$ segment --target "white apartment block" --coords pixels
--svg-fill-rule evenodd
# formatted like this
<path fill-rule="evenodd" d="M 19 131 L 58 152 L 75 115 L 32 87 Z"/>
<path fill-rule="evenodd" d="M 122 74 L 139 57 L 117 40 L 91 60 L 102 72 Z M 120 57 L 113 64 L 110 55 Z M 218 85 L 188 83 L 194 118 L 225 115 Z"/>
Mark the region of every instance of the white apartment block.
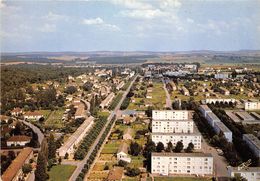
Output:
<path fill-rule="evenodd" d="M 216 133 L 219 134 L 221 132 L 223 133 L 225 138 L 226 138 L 228 142 L 232 142 L 232 132 L 226 127 L 224 123 L 220 122 L 215 122 L 214 127 L 213 127 Z"/>
<path fill-rule="evenodd" d="M 258 138 L 251 134 L 243 134 L 243 139 L 248 145 L 255 155 L 256 157 L 260 158 L 260 140 Z"/>
<path fill-rule="evenodd" d="M 155 133 L 193 133 L 194 125 L 194 124 L 193 120 L 189 119 L 187 120 L 152 120 L 152 132 Z"/>
<path fill-rule="evenodd" d="M 232 142 L 232 132 L 226 127 L 224 123 L 222 123 L 220 119 L 215 115 L 207 105 L 200 105 L 199 109 L 200 111 L 206 119 L 211 126 L 212 126 L 214 130 L 218 135 L 221 131 L 223 133 L 228 142 Z"/>
<path fill-rule="evenodd" d="M 218 73 L 214 75 L 215 79 L 228 79 L 230 76 L 230 74 L 228 73 Z"/>
<path fill-rule="evenodd" d="M 152 174 L 159 175 L 176 175 L 174 174 L 183 175 L 197 175 L 201 176 L 212 175 L 213 173 L 213 158 L 211 154 L 199 153 L 168 153 L 162 152 L 164 153 L 152 153 L 152 161 L 151 170 Z"/>
<path fill-rule="evenodd" d="M 205 118 L 206 118 L 206 119 L 211 126 L 214 127 L 215 123 L 217 122 L 221 122 L 221 120 L 212 112 L 208 112 Z"/>
<path fill-rule="evenodd" d="M 209 98 L 211 99 L 207 99 L 205 100 L 206 104 L 209 104 L 214 103 L 215 104 L 217 102 L 222 103 L 220 102 L 226 103 L 224 102 L 229 103 L 230 102 L 235 103 L 236 101 L 236 99 L 227 99 L 215 98 L 217 99 Z"/>
<path fill-rule="evenodd" d="M 245 102 L 244 107 L 245 105 L 245 110 L 260 110 L 260 101 L 247 101 L 249 102 Z"/>
<path fill-rule="evenodd" d="M 249 181 L 259 181 L 260 179 L 260 167 L 249 167 L 245 168 L 233 167 L 228 167 L 228 173 L 229 177 L 241 176 L 242 177 L 248 180 Z"/>
<path fill-rule="evenodd" d="M 201 113 L 202 113 L 205 118 L 206 118 L 207 114 L 213 111 L 206 105 L 200 105 L 199 109 Z"/>
<path fill-rule="evenodd" d="M 172 146 L 176 146 L 176 145 L 178 141 L 182 141 L 183 145 L 184 145 L 184 149 L 186 149 L 188 147 L 189 143 L 193 143 L 194 147 L 194 149 L 201 149 L 201 135 L 198 133 L 190 133 L 192 134 L 186 133 L 174 133 L 176 134 L 168 133 L 152 133 L 152 141 L 156 143 L 154 144 L 159 144 L 157 143 L 162 142 L 166 148 L 168 146 L 166 145 L 170 142 L 174 145 Z"/>
<path fill-rule="evenodd" d="M 190 115 L 190 112 L 186 110 L 173 110 L 175 111 L 171 110 L 153 110 L 152 112 L 152 116 L 153 120 L 185 120 L 189 119 Z"/>

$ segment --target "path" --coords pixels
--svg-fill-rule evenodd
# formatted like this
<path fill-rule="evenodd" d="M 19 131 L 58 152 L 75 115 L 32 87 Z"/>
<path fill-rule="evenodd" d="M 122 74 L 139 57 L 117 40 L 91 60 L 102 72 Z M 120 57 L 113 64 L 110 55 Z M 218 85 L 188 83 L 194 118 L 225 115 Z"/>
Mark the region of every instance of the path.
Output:
<path fill-rule="evenodd" d="M 129 86 L 127 90 L 124 93 L 121 99 L 115 108 L 111 113 L 107 119 L 107 122 L 103 128 L 100 132 L 96 139 L 90 148 L 87 154 L 83 160 L 81 161 L 80 162 L 75 170 L 71 176 L 69 180 L 71 181 L 75 181 L 78 176 L 83 168 L 86 162 L 89 158 L 91 154 L 95 148 L 95 147 L 98 143 L 103 133 L 107 127 L 109 123 L 112 119 L 117 111 L 119 110 L 122 103 L 129 91 L 132 86 L 132 85 L 138 76 L 138 74 L 132 81 Z"/>
<path fill-rule="evenodd" d="M 39 128 L 35 126 L 29 122 L 28 122 L 24 120 L 18 120 L 20 121 L 24 124 L 31 128 L 35 134 L 36 133 L 38 136 L 38 141 L 41 146 L 41 144 L 44 138 L 44 135 Z"/>
<path fill-rule="evenodd" d="M 171 108 L 169 109 L 174 109 L 172 107 L 172 103 L 171 98 L 168 91 L 166 87 L 165 81 L 163 78 L 162 81 L 164 85 L 163 87 L 165 91 L 166 95 L 166 107 Z"/>

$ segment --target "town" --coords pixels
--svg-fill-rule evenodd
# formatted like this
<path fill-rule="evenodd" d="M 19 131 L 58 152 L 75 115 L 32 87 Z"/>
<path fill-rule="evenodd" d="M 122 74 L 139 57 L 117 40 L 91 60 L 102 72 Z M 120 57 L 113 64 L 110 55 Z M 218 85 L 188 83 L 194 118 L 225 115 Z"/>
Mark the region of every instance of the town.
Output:
<path fill-rule="evenodd" d="M 260 0 L 78 0 L 0 0 L 0 157 L 0 181 L 260 181 L 260 11 Z"/>
<path fill-rule="evenodd" d="M 137 69 L 130 66 L 92 66 L 81 68 L 65 68 L 63 77 L 45 77 L 45 74 L 39 75 L 42 80 L 30 80 L 26 83 L 19 85 L 15 91 L 19 96 L 14 100 L 12 93 L 7 91 L 2 93 L 1 138 L 1 176 L 3 181 L 20 180 L 129 180 L 162 180 L 174 178 L 185 177 L 196 180 L 239 178 L 243 178 L 249 181 L 260 179 L 259 159 L 260 155 L 260 115 L 259 72 L 253 68 L 235 67 L 217 67 L 211 68 L 197 63 L 193 64 L 173 63 L 164 64 L 158 63 L 145 63 Z M 8 66 L 3 66 L 2 76 L 13 76 L 12 71 Z M 1 78 L 2 84 L 7 89 L 12 85 Z M 49 67 L 49 71 L 53 71 L 59 74 L 59 68 Z"/>

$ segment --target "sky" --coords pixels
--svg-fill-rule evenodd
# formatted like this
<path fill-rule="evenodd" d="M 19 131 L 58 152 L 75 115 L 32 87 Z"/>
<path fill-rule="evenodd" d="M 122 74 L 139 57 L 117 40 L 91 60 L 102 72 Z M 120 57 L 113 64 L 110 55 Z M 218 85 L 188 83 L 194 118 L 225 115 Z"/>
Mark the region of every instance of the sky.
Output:
<path fill-rule="evenodd" d="M 134 0 L 117 0 L 95 1 L 90 0 L 80 1 L 41 1 L 37 0 L 31 1 L 15 1 L 11 0 L 7 1 L 0 0 L 0 5 L 1 25 L 0 30 L 1 52 L 22 52 L 45 51 L 55 52 L 64 51 L 157 51 L 178 51 L 201 50 L 219 50 L 223 51 L 253 49 L 260 49 L 260 0 L 152 0 L 148 1 Z"/>

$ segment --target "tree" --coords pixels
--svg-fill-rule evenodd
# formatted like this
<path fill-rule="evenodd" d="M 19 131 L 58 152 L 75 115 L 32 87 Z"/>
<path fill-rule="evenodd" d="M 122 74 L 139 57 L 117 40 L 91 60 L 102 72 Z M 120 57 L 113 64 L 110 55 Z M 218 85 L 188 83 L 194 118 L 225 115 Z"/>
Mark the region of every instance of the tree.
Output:
<path fill-rule="evenodd" d="M 134 177 L 140 174 L 140 169 L 138 168 L 133 168 L 127 167 L 126 170 L 126 175 L 131 176 L 129 177 Z"/>
<path fill-rule="evenodd" d="M 158 152 L 162 152 L 164 149 L 164 144 L 162 142 L 158 142 L 156 148 L 157 153 Z"/>
<path fill-rule="evenodd" d="M 128 166 L 127 165 L 128 163 L 126 161 L 120 160 L 119 159 L 118 165 L 122 167 Z"/>
<path fill-rule="evenodd" d="M 65 93 L 70 94 L 74 94 L 77 90 L 78 89 L 74 86 L 68 86 L 64 91 Z"/>
<path fill-rule="evenodd" d="M 32 171 L 32 167 L 31 164 L 25 164 L 22 166 L 22 170 L 25 175 L 26 175 Z"/>
<path fill-rule="evenodd" d="M 57 150 L 55 141 L 54 136 L 51 132 L 48 142 L 48 158 L 51 159 L 56 158 L 56 150 Z"/>
<path fill-rule="evenodd" d="M 66 152 L 64 158 L 64 159 L 68 159 L 69 154 Z"/>
<path fill-rule="evenodd" d="M 47 164 L 46 162 L 46 158 L 43 152 L 40 151 L 38 155 L 37 163 L 37 167 L 35 173 L 35 180 L 40 181 L 46 181 L 48 177 L 47 173 L 46 172 L 46 168 Z"/>
<path fill-rule="evenodd" d="M 149 158 L 151 152 L 152 152 L 156 151 L 156 147 L 155 143 L 151 140 L 148 140 L 148 141 L 145 147 L 144 152 L 143 154 L 145 158 Z"/>
<path fill-rule="evenodd" d="M 169 143 L 168 141 L 166 151 L 169 152 L 171 152 L 173 149 L 173 145 L 170 141 Z"/>
<path fill-rule="evenodd" d="M 183 141 L 178 141 L 175 147 L 175 152 L 181 152 L 182 151 L 184 146 L 182 142 Z"/>
<path fill-rule="evenodd" d="M 84 91 L 90 91 L 92 89 L 93 83 L 92 83 L 88 81 L 84 84 L 83 85 L 82 87 Z"/>
<path fill-rule="evenodd" d="M 187 153 L 189 153 L 193 152 L 194 148 L 194 145 L 191 141 L 188 145 L 187 149 L 186 150 Z"/>
<path fill-rule="evenodd" d="M 247 179 L 246 179 L 241 176 L 234 176 L 236 177 L 232 177 L 231 180 L 232 181 L 247 181 Z"/>
<path fill-rule="evenodd" d="M 130 154 L 134 156 L 138 156 L 140 153 L 142 149 L 142 148 L 139 144 L 135 142 L 131 142 L 130 147 Z"/>

